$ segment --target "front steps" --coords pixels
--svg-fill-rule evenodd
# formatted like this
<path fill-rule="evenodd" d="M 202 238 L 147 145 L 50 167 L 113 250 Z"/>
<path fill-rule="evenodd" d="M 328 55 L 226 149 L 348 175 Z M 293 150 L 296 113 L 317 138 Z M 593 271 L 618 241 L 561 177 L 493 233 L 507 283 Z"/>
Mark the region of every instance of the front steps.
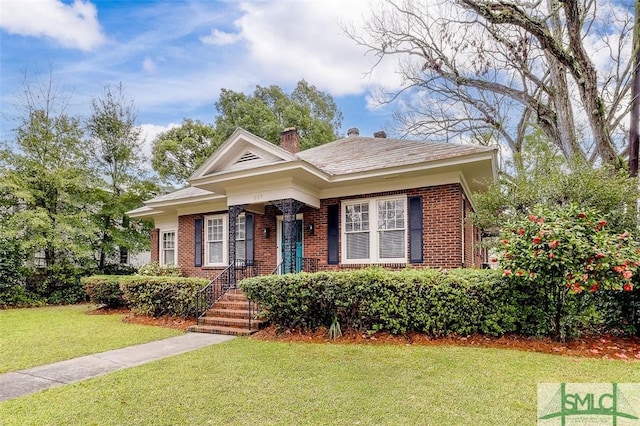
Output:
<path fill-rule="evenodd" d="M 195 332 L 230 335 L 249 335 L 258 330 L 262 324 L 261 320 L 255 319 L 250 322 L 249 318 L 249 301 L 239 289 L 229 291 L 207 311 L 198 321 L 199 324 L 189 327 L 188 331 Z"/>

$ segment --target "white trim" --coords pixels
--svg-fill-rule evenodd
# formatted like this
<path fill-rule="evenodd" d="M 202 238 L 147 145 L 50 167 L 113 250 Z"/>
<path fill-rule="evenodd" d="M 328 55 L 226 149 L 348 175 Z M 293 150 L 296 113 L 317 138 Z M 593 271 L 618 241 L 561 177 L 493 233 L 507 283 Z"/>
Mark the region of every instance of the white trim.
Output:
<path fill-rule="evenodd" d="M 409 229 L 408 218 L 408 202 L 406 193 L 397 195 L 368 198 L 350 199 L 341 201 L 340 231 L 341 245 L 341 264 L 360 264 L 383 263 L 408 263 L 408 233 Z M 378 202 L 389 200 L 404 200 L 404 257 L 398 258 L 379 258 L 379 241 L 378 237 L 379 233 L 378 224 Z M 369 204 L 369 259 L 347 259 L 346 217 L 346 206 L 354 204 Z"/>
<path fill-rule="evenodd" d="M 164 243 L 164 235 L 168 233 L 174 233 L 174 261 L 173 265 L 179 266 L 178 263 L 178 233 L 177 228 L 168 228 L 166 229 L 160 229 L 159 232 L 158 245 L 159 243 L 159 263 L 162 265 L 167 265 L 165 257 L 165 251 L 163 241 Z"/>
<path fill-rule="evenodd" d="M 214 215 L 210 215 L 204 216 L 204 223 L 203 230 L 204 234 L 203 238 L 204 246 L 204 259 L 203 266 L 208 267 L 219 267 L 228 266 L 228 214 L 218 214 Z M 208 221 L 222 218 L 222 261 L 217 263 L 210 263 L 209 260 L 210 259 L 208 234 Z"/>

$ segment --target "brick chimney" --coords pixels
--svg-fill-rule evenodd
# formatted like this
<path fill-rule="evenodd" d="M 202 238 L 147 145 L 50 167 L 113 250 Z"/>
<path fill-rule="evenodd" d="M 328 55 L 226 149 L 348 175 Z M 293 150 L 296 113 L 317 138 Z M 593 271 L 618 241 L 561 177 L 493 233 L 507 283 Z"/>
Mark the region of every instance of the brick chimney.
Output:
<path fill-rule="evenodd" d="M 378 131 L 373 133 L 374 137 L 375 138 L 386 138 L 387 136 L 385 131 Z"/>
<path fill-rule="evenodd" d="M 300 149 L 300 137 L 295 127 L 290 127 L 283 130 L 280 135 L 280 147 L 293 154 L 299 153 Z"/>

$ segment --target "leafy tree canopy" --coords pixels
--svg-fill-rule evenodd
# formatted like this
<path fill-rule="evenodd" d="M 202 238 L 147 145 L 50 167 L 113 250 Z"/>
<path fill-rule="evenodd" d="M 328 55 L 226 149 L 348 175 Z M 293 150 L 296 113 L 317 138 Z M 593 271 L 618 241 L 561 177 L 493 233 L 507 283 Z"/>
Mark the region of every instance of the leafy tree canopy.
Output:
<path fill-rule="evenodd" d="M 306 149 L 323 144 L 336 139 L 342 122 L 342 115 L 330 94 L 321 91 L 302 79 L 290 94 L 285 93 L 280 87 L 275 85 L 264 87 L 258 85 L 253 93 L 249 95 L 223 88 L 215 105 L 218 114 L 213 125 L 187 119 L 184 120 L 181 126 L 160 134 L 153 143 L 153 167 L 162 179 L 171 183 L 183 183 L 236 128 L 241 127 L 279 146 L 280 131 L 288 127 L 296 127 L 301 137 L 301 149 Z"/>

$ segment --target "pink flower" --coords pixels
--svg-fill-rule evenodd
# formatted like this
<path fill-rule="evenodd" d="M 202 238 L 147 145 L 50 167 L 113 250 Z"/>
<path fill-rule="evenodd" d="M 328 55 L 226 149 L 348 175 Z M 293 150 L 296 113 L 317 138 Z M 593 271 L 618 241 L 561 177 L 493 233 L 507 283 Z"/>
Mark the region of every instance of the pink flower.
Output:
<path fill-rule="evenodd" d="M 525 232 L 523 228 L 519 228 L 517 232 L 519 235 L 523 235 Z"/>
<path fill-rule="evenodd" d="M 533 244 L 537 244 L 536 245 L 541 243 L 542 241 L 542 240 L 539 236 L 535 236 L 533 239 Z"/>
<path fill-rule="evenodd" d="M 554 253 L 552 252 L 551 252 L 548 254 L 548 258 L 551 259 L 555 258 L 554 257 Z"/>
<path fill-rule="evenodd" d="M 605 255 L 603 253 L 599 252 L 596 254 L 596 258 L 601 259 L 605 257 Z"/>
<path fill-rule="evenodd" d="M 510 242 L 506 239 L 503 239 L 502 242 L 505 246 L 506 245 Z"/>
<path fill-rule="evenodd" d="M 492 263 L 497 263 L 498 259 L 496 257 L 492 257 L 491 260 Z"/>
<path fill-rule="evenodd" d="M 622 234 L 618 235 L 618 239 L 626 239 L 629 235 L 630 234 L 626 231 Z"/>
<path fill-rule="evenodd" d="M 537 216 L 533 215 L 529 215 L 528 218 L 528 219 L 530 222 L 534 222 L 538 219 Z"/>
<path fill-rule="evenodd" d="M 512 275 L 512 271 L 509 269 L 505 269 L 503 272 L 503 276 L 510 276 Z"/>
<path fill-rule="evenodd" d="M 598 283 L 594 283 L 589 289 L 590 293 L 591 291 L 592 293 L 597 291 L 598 289 L 598 285 L 599 285 Z"/>
<path fill-rule="evenodd" d="M 557 248 L 559 244 L 559 241 L 558 240 L 554 240 L 549 243 L 550 248 L 553 249 Z"/>
<path fill-rule="evenodd" d="M 629 279 L 633 276 L 633 273 L 631 271 L 627 270 L 625 270 L 622 275 L 624 279 L 628 280 Z"/>
<path fill-rule="evenodd" d="M 582 219 L 586 218 L 586 214 L 583 212 L 582 212 L 578 214 L 578 216 L 581 220 Z"/>
<path fill-rule="evenodd" d="M 623 285 L 623 291 L 632 291 L 633 289 L 633 285 L 629 283 Z"/>

